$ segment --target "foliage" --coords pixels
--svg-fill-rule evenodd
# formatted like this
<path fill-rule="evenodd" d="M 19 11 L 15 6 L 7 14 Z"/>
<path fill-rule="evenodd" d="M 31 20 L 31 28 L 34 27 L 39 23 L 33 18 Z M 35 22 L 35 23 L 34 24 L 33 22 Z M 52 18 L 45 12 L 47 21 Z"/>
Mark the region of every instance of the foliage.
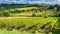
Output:
<path fill-rule="evenodd" d="M 4 11 L 3 14 L 3 16 L 8 17 L 10 16 L 10 13 L 8 11 Z"/>
<path fill-rule="evenodd" d="M 3 16 L 1 10 L 0 13 L 0 17 L 2 17 Z"/>
<path fill-rule="evenodd" d="M 34 12 L 32 15 L 32 17 L 36 16 Z"/>

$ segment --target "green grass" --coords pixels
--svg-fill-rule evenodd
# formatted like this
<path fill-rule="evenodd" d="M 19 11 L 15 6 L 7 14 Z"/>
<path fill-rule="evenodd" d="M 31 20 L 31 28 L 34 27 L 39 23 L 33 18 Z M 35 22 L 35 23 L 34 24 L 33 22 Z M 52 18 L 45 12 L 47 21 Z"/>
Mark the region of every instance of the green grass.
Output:
<path fill-rule="evenodd" d="M 52 22 L 51 24 L 52 28 L 51 26 L 52 29 L 56 23 L 57 23 L 58 19 L 57 17 L 50 17 L 46 18 L 40 17 L 32 17 L 20 18 L 16 17 L 18 18 L 7 18 L 9 17 L 5 18 L 1 17 L 3 18 L 0 18 L 0 26 L 1 28 L 4 27 L 2 28 L 7 27 L 13 27 L 17 28 L 23 26 L 24 24 L 26 28 L 28 28 L 34 25 L 38 25 L 38 27 L 40 27 L 47 23 Z M 4 29 L 0 29 L 0 33 L 3 34 L 33 34 L 28 32 L 24 31 L 26 32 L 22 32 L 15 30 L 16 31 L 11 31 Z"/>
<path fill-rule="evenodd" d="M 16 27 L 24 25 L 27 27 L 29 27 L 33 25 L 39 24 L 40 26 L 40 27 L 45 24 L 49 22 L 52 22 L 54 24 L 57 18 L 51 17 L 53 18 L 48 17 L 50 18 L 45 18 L 41 17 L 43 18 L 36 17 L 38 18 L 32 17 L 30 18 L 5 18 L 7 19 L 1 18 L 0 21 L 0 27 L 1 25 L 4 26 L 2 25 L 7 26 L 15 26 Z"/>
<path fill-rule="evenodd" d="M 42 12 L 39 11 L 35 12 L 35 15 L 39 17 L 44 17 L 45 16 L 50 17 L 57 16 L 56 12 L 50 11 L 44 11 Z M 34 12 L 23 12 L 19 13 L 11 14 L 11 16 L 14 15 L 12 16 L 21 17 L 32 17 L 33 13 Z"/>
<path fill-rule="evenodd" d="M 55 27 L 59 29 L 60 29 L 60 17 L 58 17 L 57 20 L 56 24 L 55 22 Z"/>
<path fill-rule="evenodd" d="M 26 8 L 15 8 L 15 10 L 28 10 L 35 9 L 39 9 L 36 7 L 28 7 Z"/>
<path fill-rule="evenodd" d="M 15 31 L 11 31 L 4 29 L 0 29 L 0 34 L 33 34 L 25 31 L 25 32 L 16 31 L 15 29 Z"/>

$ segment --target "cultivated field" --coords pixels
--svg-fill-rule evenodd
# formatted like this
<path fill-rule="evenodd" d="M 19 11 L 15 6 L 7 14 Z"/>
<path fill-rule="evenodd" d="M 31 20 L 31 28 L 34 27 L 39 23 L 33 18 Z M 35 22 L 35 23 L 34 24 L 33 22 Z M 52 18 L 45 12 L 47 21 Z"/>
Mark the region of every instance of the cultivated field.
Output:
<path fill-rule="evenodd" d="M 4 17 L 4 18 L 0 18 L 0 28 L 2 28 L 1 32 L 0 33 L 5 34 L 5 33 L 8 34 L 8 31 L 10 34 L 13 34 L 14 33 L 14 34 L 20 34 L 20 33 L 25 32 L 27 34 L 27 33 L 30 34 L 31 32 L 30 30 L 33 30 L 35 29 L 38 28 L 38 30 L 35 31 L 42 31 L 42 30 L 40 30 L 42 26 L 48 23 L 51 22 L 51 29 L 53 29 L 55 26 L 58 20 L 58 18 L 57 17 L 48 17 L 48 18 L 44 18 L 44 17 Z M 22 29 L 23 27 L 24 29 Z M 3 32 L 6 31 L 6 32 Z M 27 32 L 30 32 L 30 33 Z M 21 32 L 21 31 L 23 31 Z M 37 26 L 37 27 L 36 27 Z M 35 27 L 36 27 L 36 28 Z M 4 31 L 3 30 L 4 30 Z M 40 32 L 39 32 L 40 33 Z M 24 33 L 23 33 L 24 34 Z"/>
<path fill-rule="evenodd" d="M 39 5 L 41 4 L 28 4 L 24 5 L 26 4 L 22 4 L 14 5 L 16 4 L 12 5 L 9 4 L 5 5 L 7 4 L 4 4 L 0 5 L 0 34 L 60 34 L 60 5 L 51 5 L 45 4 L 47 5 L 44 4 Z"/>

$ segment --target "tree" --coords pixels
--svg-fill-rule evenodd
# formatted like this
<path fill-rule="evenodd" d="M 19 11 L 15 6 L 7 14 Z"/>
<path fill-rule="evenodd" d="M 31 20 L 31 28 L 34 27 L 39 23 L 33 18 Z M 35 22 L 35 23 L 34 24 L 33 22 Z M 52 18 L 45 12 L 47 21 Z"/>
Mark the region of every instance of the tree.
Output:
<path fill-rule="evenodd" d="M 9 17 L 10 15 L 11 14 L 7 11 L 4 11 L 3 14 L 4 17 Z"/>
<path fill-rule="evenodd" d="M 51 5 L 46 9 L 54 9 L 54 7 L 55 6 Z"/>
<path fill-rule="evenodd" d="M 32 15 L 32 17 L 36 16 L 34 12 Z"/>
<path fill-rule="evenodd" d="M 3 16 L 1 10 L 0 13 L 0 17 L 2 17 Z"/>

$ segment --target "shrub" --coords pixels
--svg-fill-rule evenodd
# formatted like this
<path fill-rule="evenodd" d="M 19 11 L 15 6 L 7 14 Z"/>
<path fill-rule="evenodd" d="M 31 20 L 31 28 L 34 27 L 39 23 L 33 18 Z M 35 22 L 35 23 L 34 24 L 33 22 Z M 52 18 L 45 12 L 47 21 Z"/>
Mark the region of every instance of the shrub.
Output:
<path fill-rule="evenodd" d="M 9 17 L 10 15 L 11 14 L 7 11 L 4 11 L 3 14 L 4 17 Z"/>
<path fill-rule="evenodd" d="M 34 12 L 32 15 L 32 17 L 36 16 Z"/>
<path fill-rule="evenodd" d="M 2 17 L 3 16 L 1 11 L 0 13 L 0 17 Z"/>

